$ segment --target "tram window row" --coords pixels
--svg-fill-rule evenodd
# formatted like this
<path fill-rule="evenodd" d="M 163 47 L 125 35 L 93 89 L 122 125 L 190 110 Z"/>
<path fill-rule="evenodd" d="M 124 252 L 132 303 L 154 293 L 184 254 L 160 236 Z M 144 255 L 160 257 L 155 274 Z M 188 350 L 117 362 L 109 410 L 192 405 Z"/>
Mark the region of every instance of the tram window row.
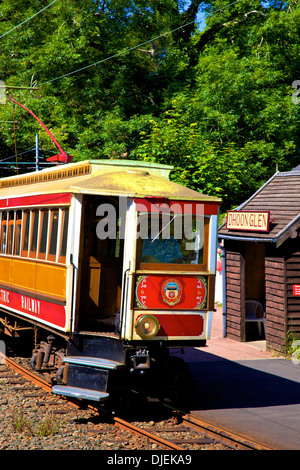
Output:
<path fill-rule="evenodd" d="M 46 209 L 42 209 L 20 210 L 0 211 L 1 228 L 0 237 L 0 255 L 18 256 L 26 258 L 31 258 L 55 262 L 64 264 L 66 260 L 67 236 L 68 232 L 69 208 L 56 208 Z"/>

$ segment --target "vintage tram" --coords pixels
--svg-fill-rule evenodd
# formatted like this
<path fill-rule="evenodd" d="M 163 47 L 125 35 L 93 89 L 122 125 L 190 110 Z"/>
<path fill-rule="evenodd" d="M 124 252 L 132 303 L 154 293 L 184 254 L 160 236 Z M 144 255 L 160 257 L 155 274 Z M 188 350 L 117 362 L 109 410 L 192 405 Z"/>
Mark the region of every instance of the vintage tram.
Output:
<path fill-rule="evenodd" d="M 94 160 L 55 166 L 36 172 L 0 179 L 0 329 L 6 334 L 15 338 L 27 334 L 35 342 L 31 361 L 32 367 L 38 371 L 55 371 L 52 390 L 56 394 L 101 402 L 128 384 L 151 379 L 151 383 L 162 384 L 171 380 L 170 348 L 178 348 L 203 346 L 209 337 L 214 306 L 214 288 L 215 282 L 219 199 L 204 195 L 169 180 L 170 166 L 124 160 Z"/>

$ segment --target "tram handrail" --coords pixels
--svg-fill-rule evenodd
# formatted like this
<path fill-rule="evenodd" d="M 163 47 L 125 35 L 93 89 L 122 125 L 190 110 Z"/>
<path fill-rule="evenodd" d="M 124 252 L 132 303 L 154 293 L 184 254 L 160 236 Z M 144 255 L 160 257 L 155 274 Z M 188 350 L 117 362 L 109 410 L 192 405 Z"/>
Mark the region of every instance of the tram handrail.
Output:
<path fill-rule="evenodd" d="M 127 301 L 128 295 L 127 297 L 128 289 L 128 273 L 130 270 L 130 268 L 128 268 L 124 271 L 123 280 L 123 287 L 122 298 L 120 316 L 120 333 L 121 335 L 123 325 L 124 313 L 125 312 L 126 312 L 127 305 Z M 126 320 L 126 315 L 125 318 Z M 126 323 L 125 326 L 126 328 Z"/>
<path fill-rule="evenodd" d="M 74 264 L 73 259 L 73 254 L 70 254 L 70 263 L 73 269 L 72 270 L 72 290 L 71 299 L 70 318 L 70 331 L 72 331 L 74 312 L 74 305 L 75 301 L 74 297 L 75 287 L 75 271 L 78 270 L 78 267 Z"/>

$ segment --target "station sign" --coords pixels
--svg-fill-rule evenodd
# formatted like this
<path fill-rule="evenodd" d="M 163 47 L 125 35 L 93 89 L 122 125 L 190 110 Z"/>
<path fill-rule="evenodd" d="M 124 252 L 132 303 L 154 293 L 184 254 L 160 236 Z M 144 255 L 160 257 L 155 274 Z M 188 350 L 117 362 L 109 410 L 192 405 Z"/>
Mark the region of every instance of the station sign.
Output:
<path fill-rule="evenodd" d="M 226 228 L 229 230 L 239 230 L 243 231 L 264 232 L 266 233 L 269 232 L 270 215 L 270 211 L 227 211 L 227 217 Z"/>

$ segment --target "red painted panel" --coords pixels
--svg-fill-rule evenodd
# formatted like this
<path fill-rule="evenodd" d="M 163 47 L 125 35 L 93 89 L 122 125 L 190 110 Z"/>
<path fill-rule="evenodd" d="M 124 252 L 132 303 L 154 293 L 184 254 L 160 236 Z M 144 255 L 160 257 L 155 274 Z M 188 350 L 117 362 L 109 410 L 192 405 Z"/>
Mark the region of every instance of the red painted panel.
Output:
<path fill-rule="evenodd" d="M 143 212 L 162 212 L 169 211 L 172 213 L 206 215 L 218 215 L 219 202 L 200 202 L 186 201 L 166 200 L 162 198 L 148 198 L 150 199 L 135 198 L 134 200 L 136 204 L 136 210 Z"/>
<path fill-rule="evenodd" d="M 8 309 L 12 309 L 20 313 L 23 313 L 38 321 L 43 320 L 56 327 L 65 328 L 66 316 L 65 307 L 62 305 L 52 303 L 47 301 L 41 300 L 15 292 L 1 288 L 0 289 L 0 305 Z"/>
<path fill-rule="evenodd" d="M 6 208 L 19 207 L 17 208 L 25 207 L 51 205 L 65 205 L 70 204 L 72 195 L 69 193 L 61 193 L 59 194 L 46 194 L 30 196 L 15 197 L 2 199 L 0 201 L 0 208 L 4 209 Z"/>
<path fill-rule="evenodd" d="M 195 309 L 206 308 L 207 294 L 207 280 L 203 277 L 192 275 L 173 276 L 163 275 L 149 275 L 147 276 L 138 276 L 136 284 L 136 307 L 147 309 L 177 309 L 191 310 Z"/>
<path fill-rule="evenodd" d="M 168 314 L 156 314 L 154 315 L 159 322 L 160 328 L 156 337 L 168 336 L 169 337 L 181 337 L 200 336 L 203 332 L 204 323 L 203 318 L 200 314 L 196 315 L 184 314 L 179 314 L 177 313 L 172 315 Z"/>
<path fill-rule="evenodd" d="M 177 314 L 171 315 L 165 315 L 159 314 L 155 316 L 158 320 L 161 327 L 157 335 L 158 336 L 200 336 L 203 332 L 203 317 L 200 315 Z"/>

